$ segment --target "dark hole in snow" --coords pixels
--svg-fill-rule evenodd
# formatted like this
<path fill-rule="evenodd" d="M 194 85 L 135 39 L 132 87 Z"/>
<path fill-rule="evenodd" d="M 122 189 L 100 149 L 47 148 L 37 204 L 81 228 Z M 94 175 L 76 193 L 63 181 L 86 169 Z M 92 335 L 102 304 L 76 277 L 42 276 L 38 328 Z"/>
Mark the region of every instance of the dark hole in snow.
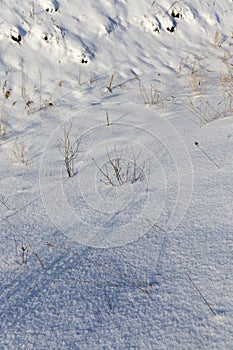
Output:
<path fill-rule="evenodd" d="M 11 34 L 11 38 L 12 40 L 17 42 L 20 43 L 21 39 L 22 39 L 20 34 L 19 33 L 18 37 L 16 37 L 12 35 Z"/>
<path fill-rule="evenodd" d="M 182 16 L 178 11 L 176 14 L 174 10 L 172 10 L 171 16 L 174 18 L 182 18 Z"/>
<path fill-rule="evenodd" d="M 46 35 L 44 38 L 45 42 L 46 41 L 48 40 L 48 36 Z"/>
<path fill-rule="evenodd" d="M 87 64 L 88 62 L 86 59 L 82 58 L 81 63 L 83 64 Z"/>
<path fill-rule="evenodd" d="M 46 12 L 50 12 L 51 13 L 55 11 L 56 13 L 59 9 L 59 3 L 55 0 L 53 2 L 53 6 L 52 4 L 51 8 L 46 8 L 45 10 Z"/>
<path fill-rule="evenodd" d="M 154 32 L 158 32 L 159 34 L 159 27 L 155 27 L 153 30 Z"/>
<path fill-rule="evenodd" d="M 170 29 L 168 26 L 167 30 L 172 33 L 175 32 L 175 27 L 173 25 Z"/>

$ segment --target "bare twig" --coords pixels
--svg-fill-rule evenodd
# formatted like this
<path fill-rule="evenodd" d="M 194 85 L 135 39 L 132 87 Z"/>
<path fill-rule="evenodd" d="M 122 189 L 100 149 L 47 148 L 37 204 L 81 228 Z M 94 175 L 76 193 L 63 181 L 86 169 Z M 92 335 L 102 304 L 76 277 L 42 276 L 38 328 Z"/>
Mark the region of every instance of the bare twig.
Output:
<path fill-rule="evenodd" d="M 144 161 L 142 165 L 137 164 L 139 163 L 138 159 L 140 155 L 140 153 L 136 156 L 132 149 L 132 155 L 129 161 L 123 158 L 122 151 L 120 155 L 114 147 L 114 156 L 112 157 L 108 151 L 107 155 L 108 159 L 104 166 L 100 167 L 94 159 L 93 160 L 98 169 L 103 176 L 103 177 L 100 181 L 108 185 L 115 186 L 121 186 L 126 183 L 130 183 L 133 184 L 138 181 L 143 179 L 145 174 L 145 168 L 146 162 Z"/>
<path fill-rule="evenodd" d="M 11 90 L 9 89 L 7 89 L 7 81 L 5 80 L 2 87 L 2 104 L 0 122 L 0 135 L 3 140 L 7 139 L 6 138 L 8 126 L 8 123 L 6 109 L 6 102 L 9 98 L 11 94 Z"/>
<path fill-rule="evenodd" d="M 106 88 L 107 92 L 113 93 L 112 92 L 112 85 L 114 77 L 114 74 L 112 74 L 110 80 L 109 84 Z"/>
<path fill-rule="evenodd" d="M 197 286 L 192 279 L 188 273 L 187 271 L 186 273 L 187 275 L 192 284 L 196 290 L 202 298 L 205 303 L 211 311 L 213 314 L 214 315 L 216 316 L 217 314 L 213 309 L 209 303 L 203 295 L 199 288 Z"/>
<path fill-rule="evenodd" d="M 106 116 L 107 124 L 108 128 L 110 125 L 109 121 L 109 117 L 108 110 L 106 110 Z"/>
<path fill-rule="evenodd" d="M 76 141 L 71 140 L 71 136 L 70 135 L 72 127 L 72 123 L 68 128 L 63 127 L 63 138 L 59 139 L 59 148 L 64 160 L 67 173 L 70 178 L 74 175 L 74 161 L 78 154 L 80 149 L 80 140 L 78 139 L 74 140 Z"/>
<path fill-rule="evenodd" d="M 29 241 L 28 244 L 30 247 L 33 253 L 36 257 L 43 269 L 46 270 L 46 268 L 38 254 L 34 249 Z"/>
<path fill-rule="evenodd" d="M 207 158 L 220 170 L 221 169 L 219 165 L 204 151 L 200 146 L 198 142 L 196 140 L 195 144 Z"/>
<path fill-rule="evenodd" d="M 6 206 L 4 207 L 8 210 L 10 210 L 10 209 L 7 203 L 7 198 L 2 195 L 0 195 L 0 203 L 4 206 Z"/>
<path fill-rule="evenodd" d="M 21 251 L 22 249 L 22 264 L 26 264 L 27 262 L 28 255 L 28 251 L 27 244 L 26 246 L 22 240 Z"/>
<path fill-rule="evenodd" d="M 6 219 L 6 222 L 10 229 L 16 233 L 20 238 L 22 243 L 21 247 L 22 253 L 22 262 L 25 263 L 27 262 L 28 252 L 27 244 L 29 246 L 33 253 L 36 257 L 43 269 L 47 269 L 46 268 L 38 254 L 32 246 L 32 244 L 28 241 L 30 240 L 26 240 L 23 234 L 10 223 L 8 219 Z M 19 256 L 18 250 L 18 246 L 16 240 L 17 239 L 14 239 L 15 243 L 15 250 L 16 256 Z"/>

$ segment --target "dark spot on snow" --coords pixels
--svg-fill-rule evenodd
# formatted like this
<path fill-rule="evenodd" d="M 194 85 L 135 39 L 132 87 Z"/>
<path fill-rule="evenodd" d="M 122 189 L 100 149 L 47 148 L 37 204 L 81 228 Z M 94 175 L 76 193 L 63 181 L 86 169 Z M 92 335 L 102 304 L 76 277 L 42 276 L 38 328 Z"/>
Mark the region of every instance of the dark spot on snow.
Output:
<path fill-rule="evenodd" d="M 55 12 L 56 11 L 58 11 L 60 6 L 59 7 L 59 2 L 55 0 L 53 2 Z"/>
<path fill-rule="evenodd" d="M 175 32 L 175 27 L 173 26 L 170 27 L 172 28 L 167 27 L 167 31 L 171 32 L 171 33 Z"/>
<path fill-rule="evenodd" d="M 60 6 L 59 5 L 58 1 L 54 0 L 52 6 L 53 4 L 52 8 L 46 8 L 45 10 L 46 12 L 50 12 L 51 13 L 55 11 L 56 13 L 58 11 Z"/>
<path fill-rule="evenodd" d="M 200 144 L 196 141 L 195 140 L 195 145 L 198 146 Z"/>
<path fill-rule="evenodd" d="M 152 24 L 153 30 L 154 32 L 158 32 L 159 34 L 159 27 L 157 26 L 153 23 Z"/>
<path fill-rule="evenodd" d="M 26 104 L 27 107 L 30 107 L 34 102 L 31 100 L 29 100 Z"/>
<path fill-rule="evenodd" d="M 171 15 L 173 18 L 178 18 L 178 19 L 182 18 L 182 14 L 178 12 L 175 12 L 173 9 Z"/>
<path fill-rule="evenodd" d="M 11 38 L 12 40 L 17 42 L 20 43 L 22 39 L 20 34 L 19 33 L 18 37 L 16 37 L 12 35 L 11 34 Z"/>
<path fill-rule="evenodd" d="M 81 60 L 82 65 L 83 64 L 87 64 L 88 62 L 88 60 L 83 58 Z"/>
<path fill-rule="evenodd" d="M 46 42 L 48 40 L 48 36 L 46 34 L 45 37 L 43 38 Z"/>
<path fill-rule="evenodd" d="M 5 98 L 8 99 L 9 99 L 11 92 L 11 90 L 7 90 L 5 93 Z"/>

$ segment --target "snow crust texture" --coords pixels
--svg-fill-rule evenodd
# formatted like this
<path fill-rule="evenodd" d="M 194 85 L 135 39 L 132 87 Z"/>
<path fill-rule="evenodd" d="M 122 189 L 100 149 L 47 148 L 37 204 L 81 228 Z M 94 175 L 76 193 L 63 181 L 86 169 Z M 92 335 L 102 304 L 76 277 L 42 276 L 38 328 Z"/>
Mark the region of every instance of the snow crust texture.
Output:
<path fill-rule="evenodd" d="M 233 239 L 232 235 L 233 191 L 233 30 L 232 26 L 233 0 L 211 1 L 94 0 L 60 1 L 34 0 L 25 2 L 0 0 L 0 40 L 0 165 L 0 349 L 7 349 L 153 350 L 182 349 L 227 350 L 233 348 Z"/>

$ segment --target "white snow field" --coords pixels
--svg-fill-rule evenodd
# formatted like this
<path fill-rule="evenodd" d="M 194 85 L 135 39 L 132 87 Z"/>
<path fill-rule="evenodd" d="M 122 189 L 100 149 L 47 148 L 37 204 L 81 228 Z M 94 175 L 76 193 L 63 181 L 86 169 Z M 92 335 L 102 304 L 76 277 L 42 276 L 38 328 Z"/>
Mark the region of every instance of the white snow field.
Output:
<path fill-rule="evenodd" d="M 38 0 L 26 1 L 0 0 L 0 78 L 1 90 L 0 143 L 0 349 L 20 350 L 24 349 L 137 350 L 216 350 L 233 349 L 233 65 L 233 0 L 184 1 L 152 0 L 62 0 L 54 1 Z"/>

